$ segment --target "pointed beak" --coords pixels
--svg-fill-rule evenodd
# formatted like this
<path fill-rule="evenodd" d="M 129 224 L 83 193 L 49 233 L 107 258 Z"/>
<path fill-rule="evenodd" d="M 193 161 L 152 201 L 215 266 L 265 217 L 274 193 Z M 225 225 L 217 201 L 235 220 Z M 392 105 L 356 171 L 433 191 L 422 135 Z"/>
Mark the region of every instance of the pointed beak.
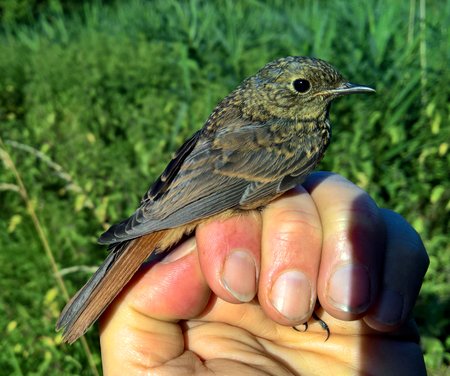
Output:
<path fill-rule="evenodd" d="M 362 93 L 376 93 L 375 89 L 371 88 L 367 86 L 347 82 L 345 83 L 344 83 L 340 86 L 334 89 L 327 90 L 327 93 L 331 94 L 335 96 L 340 96 L 349 94 Z"/>

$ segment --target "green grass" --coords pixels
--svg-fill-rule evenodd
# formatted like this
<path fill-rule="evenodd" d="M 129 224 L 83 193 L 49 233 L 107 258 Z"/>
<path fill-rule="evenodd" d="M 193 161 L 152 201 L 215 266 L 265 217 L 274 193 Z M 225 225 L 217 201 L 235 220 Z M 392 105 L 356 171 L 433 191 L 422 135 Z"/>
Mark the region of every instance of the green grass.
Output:
<path fill-rule="evenodd" d="M 131 213 L 150 183 L 162 170 L 171 153 L 203 123 L 216 103 L 242 80 L 270 60 L 287 55 L 312 55 L 328 60 L 353 81 L 376 86 L 377 96 L 342 99 L 333 106 L 334 140 L 320 168 L 338 172 L 365 188 L 380 205 L 402 213 L 422 235 L 432 262 L 416 310 L 428 369 L 433 374 L 443 374 L 450 363 L 450 258 L 449 234 L 450 201 L 449 48 L 450 2 L 417 0 L 394 2 L 388 0 L 352 1 L 227 1 L 215 2 L 160 0 L 150 2 L 137 1 L 61 7 L 57 1 L 40 2 L 40 8 L 21 0 L 17 9 L 1 1 L 0 70 L 0 135 L 18 170 L 51 249 L 71 292 L 81 285 L 90 273 L 82 267 L 98 265 L 106 253 L 96 243 L 96 238 L 107 225 Z M 0 342 L 0 363 L 3 374 L 24 375 L 92 374 L 81 342 L 69 347 L 60 344 L 60 335 L 54 333 L 54 324 L 64 300 L 54 277 L 51 265 L 10 165 L 0 166 L 0 328 L 5 334 Z M 87 336 L 96 365 L 101 364 L 95 332 Z"/>

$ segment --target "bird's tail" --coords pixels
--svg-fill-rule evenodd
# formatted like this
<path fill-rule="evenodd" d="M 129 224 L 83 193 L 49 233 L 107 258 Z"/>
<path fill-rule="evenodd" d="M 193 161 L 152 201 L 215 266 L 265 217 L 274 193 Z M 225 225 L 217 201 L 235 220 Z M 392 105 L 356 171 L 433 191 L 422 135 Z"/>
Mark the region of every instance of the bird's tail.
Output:
<path fill-rule="evenodd" d="M 95 322 L 135 273 L 139 267 L 157 247 L 165 235 L 166 231 L 159 231 L 134 239 L 119 243 L 113 246 L 107 258 L 99 268 L 89 280 L 66 305 L 61 314 L 56 325 L 57 330 L 63 329 L 63 339 L 65 342 L 72 343 L 85 333 L 90 326 Z"/>

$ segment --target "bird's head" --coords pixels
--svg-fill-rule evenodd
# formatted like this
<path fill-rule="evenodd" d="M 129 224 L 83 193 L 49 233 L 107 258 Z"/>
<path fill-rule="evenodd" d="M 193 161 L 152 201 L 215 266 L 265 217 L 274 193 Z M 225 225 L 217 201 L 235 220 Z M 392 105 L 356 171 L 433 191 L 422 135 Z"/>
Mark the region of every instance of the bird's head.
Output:
<path fill-rule="evenodd" d="M 338 96 L 356 93 L 372 93 L 376 91 L 369 87 L 348 82 L 335 68 L 325 61 L 315 58 L 294 56 L 282 58 L 269 63 L 257 73 L 246 80 L 238 90 L 243 94 L 240 99 L 244 101 L 243 110 L 244 114 L 254 118 L 259 116 L 263 120 L 269 118 L 298 119 L 315 119 L 327 116 L 327 109 L 331 101 Z"/>

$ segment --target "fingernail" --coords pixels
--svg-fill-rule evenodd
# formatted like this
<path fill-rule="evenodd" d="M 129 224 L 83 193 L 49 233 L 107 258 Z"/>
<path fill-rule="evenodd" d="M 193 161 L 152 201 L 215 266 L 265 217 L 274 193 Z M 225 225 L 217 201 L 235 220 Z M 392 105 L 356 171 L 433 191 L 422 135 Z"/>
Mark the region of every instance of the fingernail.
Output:
<path fill-rule="evenodd" d="M 165 257 L 159 262 L 164 263 L 168 263 L 173 262 L 187 255 L 196 249 L 196 244 L 195 237 L 193 237 L 183 242 L 176 247 Z"/>
<path fill-rule="evenodd" d="M 222 275 L 221 277 L 223 286 L 237 299 L 242 302 L 248 302 L 252 300 L 256 293 L 256 283 L 257 278 L 256 273 L 256 265 L 254 259 L 246 250 L 236 249 L 229 254 L 226 259 L 222 271 Z"/>
<path fill-rule="evenodd" d="M 399 324 L 401 320 L 403 311 L 404 300 L 403 295 L 396 291 L 387 289 L 382 292 L 379 303 L 377 305 L 374 316 L 377 321 L 384 324 L 393 326 Z"/>
<path fill-rule="evenodd" d="M 346 312 L 357 314 L 365 311 L 370 303 L 370 279 L 368 271 L 366 267 L 360 264 L 347 264 L 337 268 L 329 281 L 327 288 L 327 293 L 330 303 L 340 310 Z"/>
<path fill-rule="evenodd" d="M 278 277 L 272 288 L 270 298 L 272 304 L 276 309 L 279 312 L 288 319 L 295 321 L 305 318 L 309 313 L 311 309 L 311 285 L 309 280 L 304 273 L 294 270 L 285 272 Z"/>

